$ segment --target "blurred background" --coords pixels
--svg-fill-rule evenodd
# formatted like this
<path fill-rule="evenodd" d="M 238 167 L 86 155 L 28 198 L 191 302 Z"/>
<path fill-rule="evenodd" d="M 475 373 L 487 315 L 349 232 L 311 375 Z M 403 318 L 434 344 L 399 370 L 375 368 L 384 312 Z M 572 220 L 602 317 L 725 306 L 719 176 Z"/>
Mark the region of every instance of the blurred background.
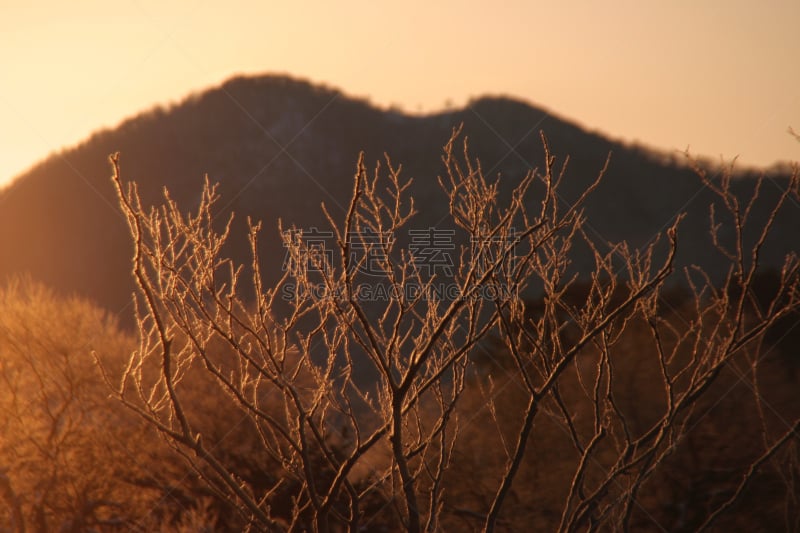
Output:
<path fill-rule="evenodd" d="M 62 146 L 72 146 L 100 127 L 111 127 L 153 105 L 171 103 L 239 74 L 283 73 L 336 87 L 349 95 L 368 98 L 376 105 L 420 113 L 442 110 L 485 94 L 514 96 L 619 140 L 636 141 L 660 150 L 686 150 L 713 158 L 739 156 L 740 163 L 762 166 L 799 157 L 800 145 L 786 132 L 788 126 L 800 127 L 800 69 L 796 68 L 800 3 L 793 0 L 644 3 L 632 1 L 588 2 L 581 1 L 549 2 L 506 1 L 497 6 L 475 1 L 378 3 L 365 1 L 253 2 L 124 1 L 111 3 L 89 0 L 73 2 L 4 0 L 0 8 L 0 183 L 6 182 Z"/>

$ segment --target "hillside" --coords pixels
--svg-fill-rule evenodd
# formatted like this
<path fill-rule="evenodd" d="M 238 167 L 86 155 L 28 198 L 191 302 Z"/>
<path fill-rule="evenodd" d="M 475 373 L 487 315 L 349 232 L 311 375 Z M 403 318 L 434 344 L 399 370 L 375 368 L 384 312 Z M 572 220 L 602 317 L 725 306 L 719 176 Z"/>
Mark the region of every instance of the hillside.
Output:
<path fill-rule="evenodd" d="M 147 203 L 157 200 L 164 185 L 184 209 L 196 205 L 204 176 L 221 183 L 222 206 L 237 213 L 231 252 L 241 257 L 247 249 L 242 225 L 248 216 L 264 221 L 263 256 L 268 271 L 277 276 L 284 255 L 277 232 L 277 219 L 305 228 L 326 226 L 318 206 L 324 201 L 334 217 L 343 215 L 351 190 L 357 154 L 363 149 L 369 166 L 388 152 L 395 164 L 402 163 L 404 176 L 414 178 L 412 192 L 419 212 L 414 227 L 437 226 L 447 207 L 436 180 L 441 170 L 441 149 L 454 127 L 462 123 L 474 157 L 488 174 L 501 174 L 507 186 L 530 168 L 542 166 L 543 151 L 538 131 L 545 132 L 558 165 L 569 155 L 562 199 L 566 204 L 597 176 L 609 152 L 613 154 L 604 182 L 587 204 L 586 213 L 592 233 L 609 241 L 627 240 L 633 246 L 643 246 L 682 210 L 690 212 L 679 233 L 679 262 L 684 265 L 698 263 L 719 277 L 715 255 L 709 251 L 708 207 L 713 198 L 687 166 L 650 152 L 620 145 L 522 102 L 504 98 L 480 98 L 462 109 L 420 117 L 379 109 L 335 90 L 284 77 L 267 76 L 252 78 L 236 78 L 167 109 L 154 109 L 127 121 L 114 130 L 99 132 L 82 144 L 46 159 L 0 193 L 0 278 L 23 272 L 60 290 L 86 295 L 112 310 L 124 309 L 130 302 L 131 287 L 129 261 L 132 249 L 111 185 L 108 154 L 119 151 L 125 180 L 136 180 Z M 769 266 L 782 261 L 779 243 L 791 242 L 800 226 L 800 206 L 789 205 L 780 218 L 762 259 Z M 773 175 L 760 192 L 766 204 L 779 193 L 786 176 Z M 742 176 L 734 185 L 742 195 L 752 194 L 753 176 Z M 579 272 L 590 258 L 579 250 L 573 259 Z M 764 218 L 756 205 L 753 218 Z"/>

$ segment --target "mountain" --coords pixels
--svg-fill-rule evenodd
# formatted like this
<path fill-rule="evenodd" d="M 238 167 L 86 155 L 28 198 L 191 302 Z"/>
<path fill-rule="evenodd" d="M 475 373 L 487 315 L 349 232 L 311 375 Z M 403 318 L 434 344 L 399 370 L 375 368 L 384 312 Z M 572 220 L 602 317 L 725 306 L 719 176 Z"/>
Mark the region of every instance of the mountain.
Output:
<path fill-rule="evenodd" d="M 562 196 L 567 204 L 597 176 L 610 151 L 613 155 L 604 180 L 585 208 L 591 232 L 604 239 L 643 246 L 682 210 L 690 212 L 679 232 L 679 263 L 699 263 L 719 277 L 719 259 L 709 250 L 708 207 L 714 198 L 689 168 L 675 159 L 644 149 L 623 145 L 583 129 L 524 102 L 502 97 L 484 97 L 471 102 L 464 108 L 425 116 L 414 116 L 378 108 L 335 90 L 283 76 L 238 77 L 167 109 L 157 108 L 132 118 L 115 129 L 98 132 L 82 144 L 46 159 L 0 192 L 0 278 L 24 272 L 65 292 L 81 292 L 113 310 L 124 310 L 131 302 L 130 258 L 132 247 L 112 188 L 108 155 L 119 150 L 124 180 L 136 180 L 146 203 L 158 201 L 164 185 L 185 210 L 196 206 L 205 174 L 221 185 L 222 205 L 237 212 L 231 252 L 242 258 L 247 253 L 243 225 L 247 215 L 264 221 L 263 257 L 272 275 L 278 274 L 283 258 L 276 219 L 305 228 L 326 226 L 319 207 L 324 201 L 334 217 L 343 216 L 351 192 L 357 154 L 363 150 L 370 166 L 386 152 L 403 167 L 403 176 L 415 178 L 412 193 L 420 213 L 413 222 L 416 227 L 436 226 L 448 208 L 435 177 L 442 171 L 441 149 L 455 127 L 463 123 L 473 158 L 478 158 L 487 174 L 501 174 L 507 187 L 530 168 L 543 166 L 543 150 L 538 131 L 543 130 L 559 163 L 570 155 Z M 790 205 L 776 222 L 775 234 L 762 255 L 766 265 L 778 265 L 800 226 L 800 207 Z M 764 221 L 764 208 L 785 187 L 787 176 L 769 174 L 753 217 Z M 738 175 L 733 184 L 743 198 L 753 193 L 753 173 Z M 577 253 L 574 259 L 578 271 L 590 264 L 588 255 Z"/>

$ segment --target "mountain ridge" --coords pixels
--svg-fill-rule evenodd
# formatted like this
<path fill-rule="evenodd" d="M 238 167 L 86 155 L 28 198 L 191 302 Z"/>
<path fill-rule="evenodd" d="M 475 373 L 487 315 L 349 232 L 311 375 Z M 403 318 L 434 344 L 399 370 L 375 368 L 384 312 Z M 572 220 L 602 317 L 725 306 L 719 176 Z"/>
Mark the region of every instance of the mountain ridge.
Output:
<path fill-rule="evenodd" d="M 629 240 L 633 246 L 642 246 L 684 207 L 692 211 L 684 223 L 691 228 L 684 239 L 685 258 L 705 251 L 708 242 L 696 236 L 712 199 L 684 163 L 664 153 L 623 145 L 519 100 L 489 95 L 473 100 L 466 107 L 419 116 L 377 108 L 364 99 L 353 98 L 335 89 L 285 76 L 236 77 L 212 89 L 196 93 L 169 107 L 158 106 L 125 120 L 115 128 L 99 130 L 74 148 L 49 156 L 0 191 L 0 278 L 25 272 L 63 291 L 82 293 L 115 311 L 130 303 L 130 242 L 110 181 L 107 154 L 121 151 L 123 179 L 136 181 L 146 203 L 157 202 L 165 185 L 184 210 L 195 207 L 204 176 L 220 184 L 222 203 L 238 213 L 231 252 L 244 260 L 243 222 L 247 216 L 265 220 L 265 261 L 282 253 L 276 229 L 278 219 L 304 227 L 327 226 L 318 206 L 324 201 L 336 218 L 348 203 L 357 154 L 363 150 L 370 165 L 386 153 L 404 168 L 404 176 L 415 178 L 412 192 L 422 213 L 417 225 L 437 225 L 444 213 L 436 175 L 441 172 L 440 151 L 454 128 L 462 124 L 470 145 L 470 156 L 481 161 L 488 175 L 500 174 L 509 185 L 524 172 L 543 165 L 543 150 L 538 136 L 541 129 L 560 164 L 570 154 L 563 200 L 568 203 L 597 176 L 610 151 L 613 155 L 602 187 L 585 208 L 590 226 L 600 238 L 612 241 Z M 778 221 L 776 240 L 784 243 L 796 221 L 798 209 Z M 736 180 L 743 196 L 753 187 L 750 179 Z M 587 267 L 587 257 L 574 258 L 576 270 Z M 767 174 L 770 181 L 779 185 L 786 176 Z M 765 254 L 768 265 L 778 265 L 780 257 Z M 736 174 L 745 179 L 756 175 L 750 170 Z M 776 192 L 765 187 L 768 198 Z"/>

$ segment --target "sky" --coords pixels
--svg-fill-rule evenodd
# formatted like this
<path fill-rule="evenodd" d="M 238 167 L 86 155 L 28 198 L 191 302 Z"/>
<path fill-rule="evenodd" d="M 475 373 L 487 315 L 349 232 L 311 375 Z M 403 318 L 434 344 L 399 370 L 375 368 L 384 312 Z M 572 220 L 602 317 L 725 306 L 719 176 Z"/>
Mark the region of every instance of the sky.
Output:
<path fill-rule="evenodd" d="M 283 73 L 331 86 L 384 107 L 395 106 L 412 113 L 436 111 L 487 94 L 520 98 L 591 130 L 665 151 L 689 149 L 693 154 L 755 166 L 800 160 L 800 143 L 786 132 L 789 125 L 800 131 L 800 0 L 590 1 L 407 1 L 386 3 L 377 1 L 221 2 L 76 0 L 71 2 L 0 0 L 0 184 L 9 180 L 48 155 L 78 143 L 100 128 L 107 128 L 156 105 L 168 105 L 240 74 Z"/>

